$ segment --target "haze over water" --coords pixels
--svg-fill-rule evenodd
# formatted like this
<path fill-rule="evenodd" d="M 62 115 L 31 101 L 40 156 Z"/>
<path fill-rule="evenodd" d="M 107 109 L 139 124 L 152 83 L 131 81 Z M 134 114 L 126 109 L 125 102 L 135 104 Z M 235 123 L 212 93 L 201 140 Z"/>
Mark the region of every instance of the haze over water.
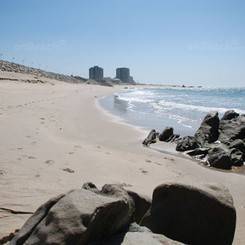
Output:
<path fill-rule="evenodd" d="M 154 128 L 161 131 L 167 126 L 174 127 L 176 133 L 183 135 L 193 135 L 195 131 L 199 126 L 202 120 L 207 113 L 211 111 L 218 111 L 221 117 L 225 111 L 232 109 L 236 110 L 239 113 L 245 114 L 245 88 L 217 88 L 213 89 L 195 88 L 146 88 L 144 89 L 132 89 L 104 98 L 100 101 L 102 106 L 114 114 L 120 117 L 128 123 L 148 129 Z"/>

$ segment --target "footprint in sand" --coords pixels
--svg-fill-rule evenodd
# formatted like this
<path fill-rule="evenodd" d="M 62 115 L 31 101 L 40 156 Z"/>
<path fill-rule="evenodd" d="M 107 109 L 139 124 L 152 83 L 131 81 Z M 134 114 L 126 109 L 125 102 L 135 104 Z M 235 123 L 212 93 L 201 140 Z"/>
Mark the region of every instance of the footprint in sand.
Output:
<path fill-rule="evenodd" d="M 142 172 L 140 173 L 146 174 L 149 172 L 141 168 L 139 170 Z"/>
<path fill-rule="evenodd" d="M 73 169 L 67 168 L 65 168 L 63 169 L 62 170 L 69 173 L 74 173 L 75 171 Z"/>
<path fill-rule="evenodd" d="M 32 137 L 28 135 L 27 137 L 26 135 L 26 138 L 30 138 Z"/>
<path fill-rule="evenodd" d="M 18 150 L 22 150 L 24 149 L 20 147 L 18 148 L 16 149 Z"/>
<path fill-rule="evenodd" d="M 172 158 L 164 157 L 163 159 L 171 161 L 176 161 Z"/>
<path fill-rule="evenodd" d="M 49 165 L 51 165 L 55 162 L 52 160 L 46 160 L 45 163 Z"/>
<path fill-rule="evenodd" d="M 35 159 L 37 158 L 33 156 L 29 156 L 26 158 L 31 159 Z"/>
<path fill-rule="evenodd" d="M 152 162 L 157 165 L 162 166 L 162 164 L 157 162 Z"/>
<path fill-rule="evenodd" d="M 153 162 L 151 160 L 147 159 L 146 158 L 145 162 L 149 163 Z"/>
<path fill-rule="evenodd" d="M 5 175 L 6 173 L 6 171 L 2 170 L 0 170 L 0 175 Z"/>
<path fill-rule="evenodd" d="M 74 148 L 81 149 L 83 147 L 79 145 L 74 145 Z"/>
<path fill-rule="evenodd" d="M 74 152 L 68 152 L 69 156 L 70 155 L 74 154 Z"/>
<path fill-rule="evenodd" d="M 40 174 L 36 174 L 35 176 L 36 178 L 40 177 Z"/>
<path fill-rule="evenodd" d="M 30 143 L 33 145 L 37 143 L 38 142 L 34 141 Z"/>

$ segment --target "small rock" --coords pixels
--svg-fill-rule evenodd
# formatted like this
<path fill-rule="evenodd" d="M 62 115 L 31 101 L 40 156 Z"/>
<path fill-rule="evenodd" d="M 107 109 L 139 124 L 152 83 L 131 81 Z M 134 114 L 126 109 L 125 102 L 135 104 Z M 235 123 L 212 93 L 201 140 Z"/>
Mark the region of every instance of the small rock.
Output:
<path fill-rule="evenodd" d="M 163 131 L 159 136 L 159 141 L 163 141 L 167 142 L 170 141 L 173 136 L 173 131 L 174 131 L 172 127 L 166 127 Z"/>
<path fill-rule="evenodd" d="M 212 112 L 207 114 L 201 124 L 201 125 L 194 135 L 199 144 L 203 145 L 206 143 L 212 143 L 216 141 L 218 139 L 219 135 L 219 123 L 220 121 L 218 116 L 218 112 Z"/>
<path fill-rule="evenodd" d="M 151 130 L 147 137 L 146 137 L 142 143 L 143 145 L 148 146 L 150 145 L 148 144 L 156 143 L 158 133 L 157 135 L 157 133 L 155 129 Z"/>
<path fill-rule="evenodd" d="M 179 139 L 176 146 L 176 150 L 179 151 L 184 152 L 182 151 L 192 150 L 198 148 L 199 146 L 197 141 L 194 137 L 190 136 L 186 136 L 181 139 Z"/>
<path fill-rule="evenodd" d="M 239 114 L 233 110 L 229 110 L 225 112 L 221 120 L 230 120 L 235 118 L 239 116 Z"/>
<path fill-rule="evenodd" d="M 207 158 L 209 165 L 216 168 L 225 169 L 231 169 L 232 164 L 229 153 L 222 148 L 220 147 L 215 147 L 211 149 L 210 149 L 208 153 L 208 160 Z"/>

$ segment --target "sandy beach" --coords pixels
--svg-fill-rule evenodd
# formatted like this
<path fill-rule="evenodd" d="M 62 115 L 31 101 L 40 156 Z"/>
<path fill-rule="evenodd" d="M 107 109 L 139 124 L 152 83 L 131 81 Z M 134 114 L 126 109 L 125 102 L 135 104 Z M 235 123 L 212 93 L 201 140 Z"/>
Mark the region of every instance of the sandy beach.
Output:
<path fill-rule="evenodd" d="M 0 82 L 0 180 L 0 238 L 21 227 L 25 221 L 43 202 L 56 195 L 74 188 L 80 188 L 84 182 L 91 181 L 100 186 L 106 183 L 122 183 L 128 188 L 150 196 L 154 188 L 159 184 L 170 181 L 178 181 L 196 184 L 200 182 L 220 183 L 228 187 L 233 197 L 237 213 L 237 224 L 234 244 L 245 244 L 245 176 L 234 173 L 223 172 L 205 168 L 190 160 L 175 156 L 158 152 L 142 146 L 141 142 L 145 136 L 144 131 L 135 128 L 119 121 L 101 108 L 98 104 L 98 99 L 102 97 L 113 93 L 123 88 L 119 86 L 107 87 L 92 85 L 71 84 L 53 80 L 45 79 L 45 84 L 39 83 L 35 84 L 6 80 L 20 76 L 24 80 L 28 78 L 24 75 L 14 74 L 1 72 L 1 77 L 7 78 Z"/>

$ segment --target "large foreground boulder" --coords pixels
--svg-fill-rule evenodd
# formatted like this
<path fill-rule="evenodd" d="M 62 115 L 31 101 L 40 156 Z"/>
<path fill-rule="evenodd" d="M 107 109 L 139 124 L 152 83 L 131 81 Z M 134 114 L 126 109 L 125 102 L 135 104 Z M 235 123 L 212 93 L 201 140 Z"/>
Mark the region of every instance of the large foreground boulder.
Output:
<path fill-rule="evenodd" d="M 94 241 L 99 241 L 105 239 L 118 232 L 130 223 L 134 212 L 134 204 L 131 198 L 127 195 L 121 196 L 106 192 L 96 193 L 89 190 L 82 189 L 80 190 L 73 190 L 62 196 L 51 201 L 52 205 L 43 204 L 25 224 L 11 242 L 13 245 L 18 244 L 39 245 L 44 244 L 48 245 L 55 244 L 66 245 L 87 244 Z"/>
<path fill-rule="evenodd" d="M 214 142 L 218 139 L 219 135 L 219 124 L 220 120 L 219 119 L 218 112 L 212 112 L 207 114 L 201 124 L 201 125 L 194 135 L 199 144 L 203 145 L 206 143 L 210 143 Z"/>
<path fill-rule="evenodd" d="M 162 234 L 174 240 L 180 241 L 187 244 L 201 244 L 205 245 L 210 244 L 231 245 L 233 240 L 236 223 L 236 213 L 233 204 L 232 198 L 228 190 L 224 186 L 211 185 L 195 187 L 188 185 L 171 183 L 158 186 L 154 191 L 151 209 L 149 211 L 142 220 L 141 224 L 149 228 L 152 232 Z"/>
<path fill-rule="evenodd" d="M 197 141 L 194 137 L 190 136 L 186 136 L 178 140 L 176 147 L 176 151 L 180 151 L 182 152 L 192 150 L 198 148 L 199 146 Z"/>
<path fill-rule="evenodd" d="M 226 150 L 221 147 L 215 147 L 211 149 L 210 149 L 208 153 L 208 157 L 207 159 L 210 166 L 221 169 L 231 169 L 232 165 L 232 162 L 230 157 L 230 153 Z"/>

